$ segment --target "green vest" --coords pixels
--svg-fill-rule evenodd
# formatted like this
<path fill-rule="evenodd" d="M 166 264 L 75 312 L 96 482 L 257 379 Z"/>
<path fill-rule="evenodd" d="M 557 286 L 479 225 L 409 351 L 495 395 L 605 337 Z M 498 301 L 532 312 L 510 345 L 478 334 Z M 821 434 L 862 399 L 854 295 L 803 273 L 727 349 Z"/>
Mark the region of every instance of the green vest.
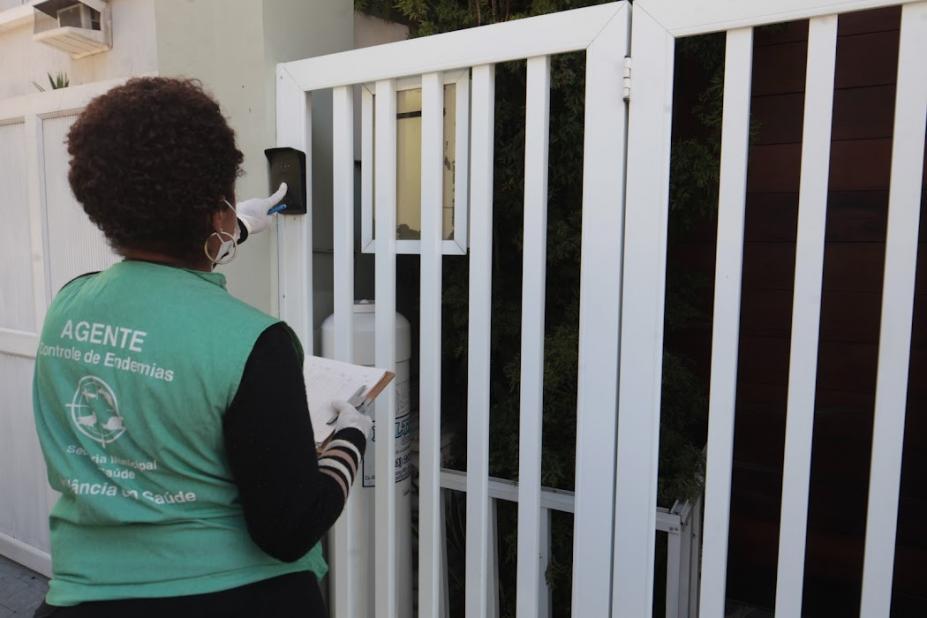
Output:
<path fill-rule="evenodd" d="M 126 260 L 101 273 L 75 280 L 58 294 L 48 310 L 37 354 L 33 394 L 36 425 L 52 487 L 62 494 L 50 515 L 53 574 L 47 597 L 48 604 L 65 606 L 91 600 L 190 595 L 224 590 L 292 572 L 311 570 L 321 579 L 327 569 L 319 544 L 295 563 L 282 563 L 263 552 L 250 539 L 223 443 L 223 416 L 237 392 L 245 363 L 259 334 L 277 320 L 229 296 L 223 275 Z"/>

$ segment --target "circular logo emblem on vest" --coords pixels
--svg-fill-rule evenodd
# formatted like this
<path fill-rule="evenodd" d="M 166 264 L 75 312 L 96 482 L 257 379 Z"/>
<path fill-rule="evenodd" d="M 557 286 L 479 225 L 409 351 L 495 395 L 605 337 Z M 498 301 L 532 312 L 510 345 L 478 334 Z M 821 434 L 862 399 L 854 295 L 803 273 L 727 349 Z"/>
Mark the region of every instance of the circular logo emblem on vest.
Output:
<path fill-rule="evenodd" d="M 119 413 L 116 397 L 112 389 L 102 380 L 94 376 L 85 376 L 79 381 L 71 403 L 66 405 L 70 411 L 72 420 L 79 431 L 90 438 L 104 445 L 114 442 L 125 432 L 123 418 Z"/>

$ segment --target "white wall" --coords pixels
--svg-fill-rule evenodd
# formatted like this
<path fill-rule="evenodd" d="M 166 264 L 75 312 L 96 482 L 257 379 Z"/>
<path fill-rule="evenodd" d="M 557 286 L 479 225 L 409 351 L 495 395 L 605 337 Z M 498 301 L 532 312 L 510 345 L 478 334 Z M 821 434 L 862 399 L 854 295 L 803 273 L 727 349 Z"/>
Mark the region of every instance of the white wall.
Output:
<path fill-rule="evenodd" d="M 245 157 L 245 175 L 239 179 L 237 190 L 239 199 L 267 194 L 269 189 L 264 149 L 275 145 L 275 66 L 279 62 L 350 49 L 353 41 L 353 6 L 351 0 L 327 0 L 323 2 L 307 2 L 303 0 L 268 0 L 261 2 L 246 0 L 156 0 L 158 70 L 161 75 L 182 75 L 199 78 L 220 103 L 237 135 L 238 144 Z M 275 244 L 273 231 L 249 239 L 232 264 L 223 268 L 231 292 L 254 306 L 273 313 L 277 305 Z M 324 212 L 331 199 L 331 171 L 322 162 L 330 158 L 330 121 L 320 113 L 313 122 L 317 168 L 313 176 L 314 218 Z M 317 313 L 325 311 L 324 302 Z"/>
<path fill-rule="evenodd" d="M 267 187 L 263 150 L 267 145 L 267 129 L 265 115 L 263 44 L 261 3 L 245 0 L 157 0 L 155 4 L 156 34 L 159 75 L 196 78 L 202 81 L 206 90 L 217 99 L 236 134 L 238 146 L 245 156 L 244 165 L 245 175 L 238 180 L 236 190 L 238 199 L 266 195 Z M 233 263 L 221 269 L 228 277 L 230 292 L 264 311 L 273 311 L 275 290 L 270 264 L 271 246 L 270 234 L 261 234 L 250 238 L 238 253 Z"/>
<path fill-rule="evenodd" d="M 352 49 L 354 25 L 353 1 L 347 0 L 331 0 L 325 3 L 303 2 L 296 0 L 265 1 L 264 36 L 266 41 L 267 91 L 270 100 L 268 121 L 269 127 L 275 127 L 274 110 L 274 68 L 277 63 Z M 313 306 L 314 328 L 318 329 L 324 319 L 333 309 L 332 208 L 331 122 L 331 98 L 329 92 L 319 92 L 312 96 L 312 151 L 310 159 L 312 188 L 313 246 Z"/>
<path fill-rule="evenodd" d="M 32 21 L 28 22 L 13 29 L 0 32 L 0 99 L 37 92 L 32 80 L 46 89 L 50 89 L 47 74 L 62 71 L 68 74 L 72 86 L 103 80 L 155 72 L 157 68 L 155 41 L 154 0 L 109 0 L 112 6 L 113 50 L 73 61 L 69 54 L 45 44 L 32 41 Z"/>

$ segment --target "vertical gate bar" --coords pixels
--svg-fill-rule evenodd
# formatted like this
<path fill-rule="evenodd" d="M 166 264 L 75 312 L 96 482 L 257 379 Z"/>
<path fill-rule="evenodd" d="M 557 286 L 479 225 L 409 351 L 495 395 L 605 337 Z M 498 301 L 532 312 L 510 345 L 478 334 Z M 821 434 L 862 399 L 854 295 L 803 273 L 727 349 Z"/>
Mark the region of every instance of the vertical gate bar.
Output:
<path fill-rule="evenodd" d="M 333 91 L 332 147 L 333 160 L 334 326 L 335 359 L 353 363 L 354 241 L 354 144 L 353 87 L 337 87 Z M 348 618 L 355 615 L 356 583 L 350 580 L 352 552 L 352 544 L 350 524 L 352 511 L 355 506 L 353 491 L 332 531 L 332 613 L 337 618 Z"/>
<path fill-rule="evenodd" d="M 551 591 L 547 576 L 547 571 L 551 561 L 552 545 L 551 526 L 551 510 L 547 508 L 543 508 L 540 523 L 540 539 L 541 539 L 539 564 L 540 568 L 540 580 L 539 602 L 537 616 L 539 618 L 551 618 L 552 606 Z"/>
<path fill-rule="evenodd" d="M 644 10 L 633 7 L 633 33 L 631 42 L 632 80 L 629 105 L 628 143 L 621 318 L 620 379 L 615 488 L 613 603 L 611 615 L 615 618 L 648 618 L 652 615 L 661 385 L 662 380 L 663 337 L 672 103 L 674 38 Z"/>
<path fill-rule="evenodd" d="M 377 81 L 376 86 L 375 198 L 377 203 L 375 273 L 375 360 L 378 367 L 395 372 L 396 276 L 396 172 L 397 165 L 396 144 L 396 93 L 394 79 Z M 397 618 L 396 572 L 397 568 L 396 537 L 397 532 L 395 458 L 395 384 L 391 383 L 378 398 L 375 408 L 377 440 L 375 459 L 376 482 L 375 489 L 375 594 L 376 618 Z"/>
<path fill-rule="evenodd" d="M 691 521 L 691 531 L 692 551 L 690 551 L 690 558 L 688 570 L 689 574 L 689 590 L 688 611 L 685 615 L 686 618 L 696 618 L 698 614 L 700 587 L 700 551 L 702 547 L 702 526 L 703 498 L 699 497 L 695 504 Z"/>
<path fill-rule="evenodd" d="M 361 85 L 361 168 L 361 249 L 367 247 L 373 240 L 373 176 L 375 167 L 373 147 L 374 143 L 374 122 L 373 95 L 366 86 Z"/>
<path fill-rule="evenodd" d="M 809 26 L 800 187 L 788 394 L 775 612 L 778 618 L 797 618 L 801 615 L 815 395 L 824 252 L 837 29 L 837 15 L 811 18 Z"/>
<path fill-rule="evenodd" d="M 494 65 L 479 65 L 472 70 L 471 153 L 471 178 L 469 291 L 467 442 L 466 544 L 465 561 L 465 612 L 467 618 L 486 618 L 488 591 L 487 571 L 489 500 L 488 486 L 489 466 L 489 416 L 492 232 L 494 104 L 495 76 Z"/>
<path fill-rule="evenodd" d="M 706 475 L 704 534 L 699 615 L 703 618 L 720 618 L 724 616 L 735 406 L 739 337 L 739 326 L 749 125 L 752 58 L 752 28 L 742 28 L 728 31 L 726 44 L 717 242 Z"/>
<path fill-rule="evenodd" d="M 435 615 L 441 618 L 449 618 L 449 575 L 447 549 L 447 502 L 449 498 L 450 492 L 442 490 L 439 495 L 440 511 L 440 526 L 439 530 L 440 542 L 440 573 L 439 582 L 441 587 L 439 596 L 440 604 L 439 613 Z M 418 614 L 424 618 L 425 614 L 420 610 Z"/>
<path fill-rule="evenodd" d="M 624 202 L 624 156 L 626 121 L 622 90 L 622 69 L 626 54 L 629 16 L 624 4 L 587 48 L 584 124 L 582 229 L 581 242 L 576 464 L 572 594 L 572 616 L 608 616 L 611 602 L 615 454 L 622 241 Z"/>
<path fill-rule="evenodd" d="M 536 618 L 539 614 L 539 592 L 543 575 L 540 570 L 541 467 L 543 403 L 545 294 L 546 272 L 546 252 L 549 119 L 549 56 L 529 58 L 527 65 L 525 146 L 523 275 L 522 288 L 521 372 L 518 489 L 517 570 L 517 618 Z"/>
<path fill-rule="evenodd" d="M 419 616 L 438 616 L 441 572 L 440 555 L 440 517 L 441 374 L 442 249 L 443 197 L 443 126 L 444 92 L 441 73 L 432 73 L 422 76 L 421 211 L 420 373 L 420 393 L 419 416 L 420 421 L 419 562 Z"/>
<path fill-rule="evenodd" d="M 924 77 L 923 61 L 927 56 L 927 3 L 906 4 L 902 9 L 887 232 L 878 363 L 861 604 L 861 618 L 887 617 L 890 612 L 910 353 L 920 210 L 923 186 L 924 142 L 927 108 L 927 81 Z"/>
<path fill-rule="evenodd" d="M 679 569 L 680 579 L 680 586 L 678 594 L 678 612 L 672 618 L 689 618 L 690 603 L 693 574 L 692 570 L 693 528 L 693 523 L 695 516 L 691 503 L 687 503 L 687 509 L 680 525 L 681 545 L 681 552 Z"/>
<path fill-rule="evenodd" d="M 489 583 L 487 603 L 487 618 L 499 618 L 499 563 L 498 546 L 499 542 L 498 535 L 498 501 L 494 498 L 490 498 L 490 504 L 488 526 L 488 561 L 487 578 Z"/>
<path fill-rule="evenodd" d="M 683 557 L 682 546 L 682 538 L 683 530 L 681 526 L 671 529 L 667 531 L 667 562 L 665 600 L 665 618 L 678 618 L 680 608 L 681 566 Z"/>
<path fill-rule="evenodd" d="M 541 569 L 540 577 L 541 579 L 541 588 L 538 595 L 538 618 L 550 618 L 550 614 L 552 606 L 551 601 L 550 586 L 547 582 L 547 569 L 550 565 L 551 546 L 550 523 L 550 509 L 542 507 L 541 514 L 541 553 L 539 562 Z"/>
<path fill-rule="evenodd" d="M 307 354 L 312 354 L 314 350 L 313 324 L 312 317 L 313 306 L 311 301 L 313 286 L 311 261 L 312 251 L 311 215 L 291 216 L 277 217 L 277 248 L 279 315 L 295 332 Z M 311 173 L 311 108 L 309 95 L 297 85 L 285 68 L 278 66 L 277 71 L 276 106 L 276 145 L 291 147 L 307 154 L 305 197 L 307 212 L 311 213 L 312 190 Z"/>

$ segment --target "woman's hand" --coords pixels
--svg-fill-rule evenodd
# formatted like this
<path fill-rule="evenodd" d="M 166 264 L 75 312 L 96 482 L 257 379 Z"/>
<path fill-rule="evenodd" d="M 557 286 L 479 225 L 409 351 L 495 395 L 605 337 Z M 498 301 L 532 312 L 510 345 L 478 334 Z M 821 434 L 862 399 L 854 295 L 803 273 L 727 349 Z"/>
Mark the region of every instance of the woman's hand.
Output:
<path fill-rule="evenodd" d="M 278 204 L 287 193 L 287 184 L 282 182 L 277 191 L 271 196 L 264 198 L 254 198 L 237 203 L 236 208 L 236 213 L 239 219 L 247 229 L 248 235 L 261 232 L 266 228 L 272 215 L 267 212 Z"/>
<path fill-rule="evenodd" d="M 348 403 L 343 401 L 336 401 L 332 404 L 338 415 L 335 421 L 334 430 L 335 434 L 342 429 L 355 428 L 361 431 L 366 439 L 370 439 L 373 422 L 371 418 L 359 412 L 352 406 Z"/>

